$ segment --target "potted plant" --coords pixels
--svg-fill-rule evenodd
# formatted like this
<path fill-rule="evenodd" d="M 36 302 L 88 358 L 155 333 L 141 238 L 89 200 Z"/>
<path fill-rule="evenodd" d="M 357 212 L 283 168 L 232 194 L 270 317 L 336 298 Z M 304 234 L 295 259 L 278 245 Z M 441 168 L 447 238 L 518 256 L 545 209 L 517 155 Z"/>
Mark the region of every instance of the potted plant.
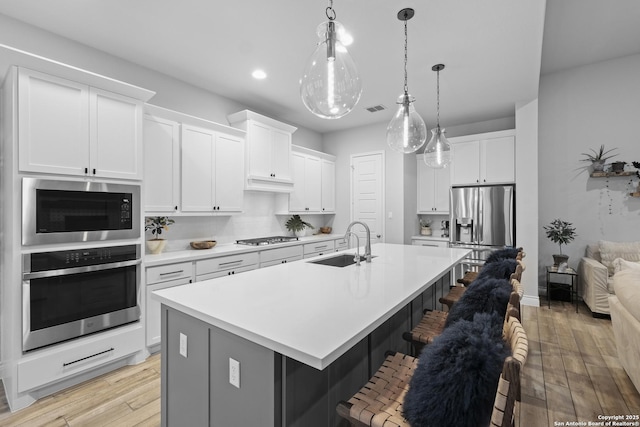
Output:
<path fill-rule="evenodd" d="M 306 222 L 301 219 L 300 215 L 295 214 L 285 222 L 285 226 L 288 230 L 292 232 L 298 237 L 303 237 L 305 234 L 305 228 L 313 229 L 314 228 L 310 223 Z"/>
<path fill-rule="evenodd" d="M 152 254 L 157 254 L 161 253 L 168 242 L 160 237 L 163 231 L 168 231 L 170 225 L 174 224 L 174 220 L 165 216 L 159 216 L 157 217 L 146 217 L 145 226 L 145 231 L 151 231 L 153 239 L 147 240 L 147 247 Z"/>
<path fill-rule="evenodd" d="M 598 151 L 590 149 L 593 154 L 589 153 L 582 153 L 586 158 L 580 160 L 585 161 L 591 161 L 592 165 L 594 171 L 601 171 L 604 169 L 604 165 L 607 159 L 610 159 L 618 154 L 609 154 L 618 148 L 616 148 L 605 150 L 602 144 Z"/>
<path fill-rule="evenodd" d="M 429 220 L 420 219 L 419 221 L 421 229 L 420 230 L 420 234 L 423 235 L 428 236 L 432 235 L 432 231 L 430 227 L 430 226 L 432 222 L 433 221 Z"/>
<path fill-rule="evenodd" d="M 567 244 L 574 240 L 577 235 L 572 223 L 559 219 L 555 219 L 548 225 L 543 227 L 546 232 L 546 236 L 553 242 L 559 245 L 560 254 L 553 254 L 554 262 L 554 266 L 558 267 L 561 263 L 565 263 L 569 260 L 569 255 L 562 254 L 562 245 Z"/>

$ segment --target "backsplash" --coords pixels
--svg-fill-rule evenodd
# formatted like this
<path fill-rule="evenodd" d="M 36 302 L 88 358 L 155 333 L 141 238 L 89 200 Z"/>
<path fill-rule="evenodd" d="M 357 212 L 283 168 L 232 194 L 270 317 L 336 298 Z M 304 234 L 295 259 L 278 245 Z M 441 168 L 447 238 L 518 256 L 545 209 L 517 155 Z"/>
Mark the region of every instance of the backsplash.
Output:
<path fill-rule="evenodd" d="M 169 216 L 176 221 L 161 237 L 167 240 L 166 252 L 189 249 L 189 242 L 197 240 L 216 240 L 218 244 L 235 243 L 236 240 L 241 239 L 292 234 L 285 228 L 285 223 L 291 215 L 275 215 L 276 197 L 274 193 L 260 192 L 245 192 L 244 203 L 244 210 L 242 214 L 226 216 Z M 332 226 L 334 215 L 311 214 L 307 215 L 302 214 L 301 218 L 311 224 L 316 228 L 307 231 L 307 235 L 317 233 L 320 226 Z M 146 239 L 152 238 L 150 232 L 146 232 Z"/>

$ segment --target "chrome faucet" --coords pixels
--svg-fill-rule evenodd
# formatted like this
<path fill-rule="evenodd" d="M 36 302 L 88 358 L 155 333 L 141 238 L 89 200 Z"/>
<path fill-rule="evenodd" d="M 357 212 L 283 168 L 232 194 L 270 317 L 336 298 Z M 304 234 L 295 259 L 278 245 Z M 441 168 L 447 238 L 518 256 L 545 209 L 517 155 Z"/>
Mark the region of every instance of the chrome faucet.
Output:
<path fill-rule="evenodd" d="M 371 239 L 370 230 L 367 224 L 360 221 L 352 221 L 348 226 L 345 235 L 345 239 L 348 239 L 349 234 L 351 233 L 351 229 L 353 225 L 358 224 L 362 225 L 365 229 L 366 233 L 366 238 L 365 251 L 364 255 L 366 262 L 371 262 L 372 255 L 371 254 Z M 358 242 L 359 245 L 359 239 Z"/>
<path fill-rule="evenodd" d="M 352 235 L 357 238 L 355 239 L 357 240 L 356 253 L 354 256 L 354 260 L 357 266 L 361 265 L 360 264 L 361 258 L 359 252 L 359 237 L 356 233 L 349 231 L 345 234 L 345 239 L 348 239 L 348 235 Z"/>

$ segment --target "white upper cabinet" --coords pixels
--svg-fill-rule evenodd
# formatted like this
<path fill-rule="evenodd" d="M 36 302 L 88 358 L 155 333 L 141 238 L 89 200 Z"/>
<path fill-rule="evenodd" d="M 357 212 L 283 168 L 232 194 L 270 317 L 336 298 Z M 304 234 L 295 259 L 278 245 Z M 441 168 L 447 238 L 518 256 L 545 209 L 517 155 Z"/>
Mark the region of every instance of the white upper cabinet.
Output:
<path fill-rule="evenodd" d="M 449 214 L 450 168 L 433 169 L 427 166 L 424 162 L 422 153 L 417 156 L 417 211 L 422 214 L 426 213 Z"/>
<path fill-rule="evenodd" d="M 243 205 L 244 151 L 244 140 L 238 137 L 224 134 L 208 129 L 182 124 L 181 131 L 181 154 L 182 158 L 181 167 L 182 182 L 181 191 L 181 212 L 203 212 L 226 213 L 241 212 Z"/>
<path fill-rule="evenodd" d="M 145 115 L 144 122 L 144 166 L 145 212 L 163 212 L 172 213 L 178 211 L 180 186 L 180 126 L 178 122 L 150 115 Z"/>
<path fill-rule="evenodd" d="M 321 211 L 324 213 L 335 213 L 335 207 L 336 203 L 335 196 L 336 192 L 335 185 L 336 180 L 335 177 L 335 161 L 333 160 L 321 159 Z"/>
<path fill-rule="evenodd" d="M 292 135 L 297 128 L 247 110 L 236 113 L 228 116 L 229 123 L 234 126 L 246 131 L 245 178 L 245 189 L 250 190 L 281 192 L 293 192 L 291 147 Z"/>
<path fill-rule="evenodd" d="M 18 72 L 18 114 L 19 166 L 21 171 L 137 180 L 142 178 L 142 101 L 65 79 L 26 69 L 20 68 Z"/>
<path fill-rule="evenodd" d="M 294 187 L 293 191 L 290 195 L 290 199 L 289 208 L 290 212 L 321 212 L 321 159 L 316 157 L 306 155 L 295 151 L 292 156 Z"/>
<path fill-rule="evenodd" d="M 293 184 L 293 191 L 289 194 L 278 194 L 278 210 L 280 214 L 291 213 L 335 213 L 335 156 L 313 150 L 300 146 L 293 145 L 292 160 Z"/>
<path fill-rule="evenodd" d="M 451 166 L 451 185 L 458 185 L 497 184 L 515 182 L 515 131 L 509 130 L 461 137 L 449 138 L 452 145 L 453 159 Z"/>

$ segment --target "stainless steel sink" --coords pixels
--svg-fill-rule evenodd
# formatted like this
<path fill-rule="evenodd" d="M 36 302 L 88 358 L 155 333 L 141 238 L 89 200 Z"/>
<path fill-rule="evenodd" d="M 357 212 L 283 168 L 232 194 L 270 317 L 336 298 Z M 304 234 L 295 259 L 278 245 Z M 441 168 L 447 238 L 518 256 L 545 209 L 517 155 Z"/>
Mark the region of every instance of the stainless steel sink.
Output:
<path fill-rule="evenodd" d="M 326 265 L 337 267 L 343 267 L 355 264 L 356 261 L 354 260 L 355 256 L 354 254 L 341 254 L 335 256 L 314 261 L 307 261 L 311 263 Z M 360 256 L 361 262 L 365 262 L 365 256 Z"/>

